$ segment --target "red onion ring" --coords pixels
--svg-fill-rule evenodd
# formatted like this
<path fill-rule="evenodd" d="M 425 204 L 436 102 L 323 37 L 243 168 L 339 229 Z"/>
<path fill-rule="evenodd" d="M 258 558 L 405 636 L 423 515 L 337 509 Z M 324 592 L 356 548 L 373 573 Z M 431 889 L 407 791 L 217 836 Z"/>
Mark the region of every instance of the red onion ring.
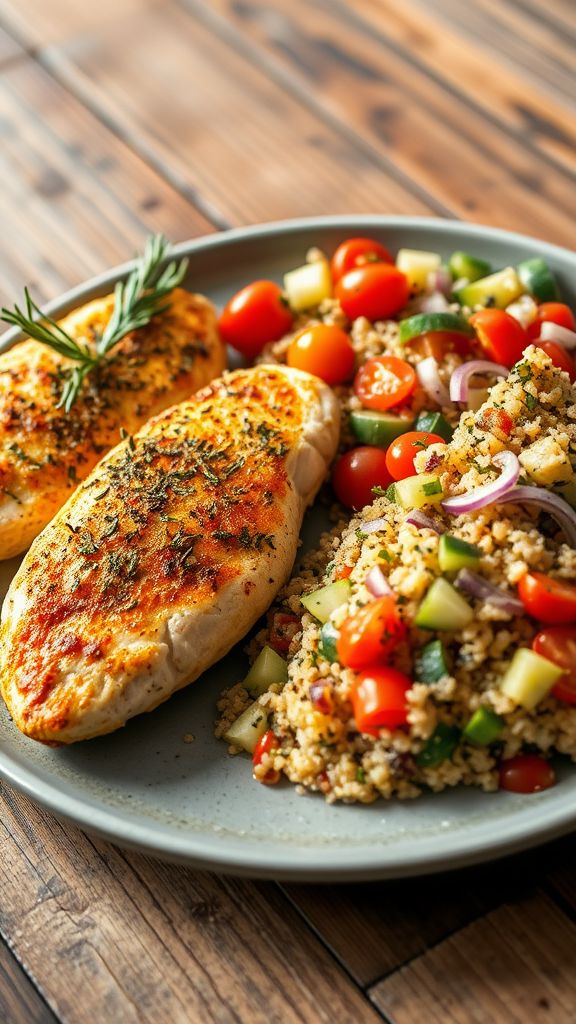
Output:
<path fill-rule="evenodd" d="M 454 581 L 457 587 L 473 597 L 487 602 L 513 615 L 522 615 L 526 613 L 522 601 L 515 596 L 504 591 L 500 588 L 492 584 L 478 574 L 464 567 L 459 571 Z"/>
<path fill-rule="evenodd" d="M 439 374 L 438 364 L 435 357 L 431 356 L 422 360 L 416 367 L 416 372 L 419 382 L 430 398 L 440 406 L 444 407 L 451 404 L 451 400 L 448 390 L 441 380 Z"/>
<path fill-rule="evenodd" d="M 542 488 L 533 486 L 519 486 L 513 488 L 499 500 L 503 503 L 511 502 L 536 505 L 551 515 L 563 531 L 570 547 L 576 548 L 576 511 L 562 498 Z"/>
<path fill-rule="evenodd" d="M 428 275 L 427 283 L 434 292 L 439 292 L 446 297 L 450 296 L 453 290 L 453 282 L 452 275 L 446 266 L 439 266 Z"/>
<path fill-rule="evenodd" d="M 449 498 L 441 502 L 443 509 L 451 514 L 457 515 L 461 513 L 470 512 L 502 500 L 508 500 L 504 496 L 514 488 L 520 474 L 520 464 L 516 455 L 509 451 L 503 451 L 492 457 L 492 463 L 502 470 L 498 479 L 479 487 L 468 493 Z"/>
<path fill-rule="evenodd" d="M 449 308 L 449 303 L 444 294 L 440 291 L 436 290 L 429 294 L 422 295 L 414 304 L 414 308 L 419 312 L 424 313 L 433 313 L 446 312 Z"/>
<path fill-rule="evenodd" d="M 540 327 L 540 340 L 558 342 L 567 349 L 572 349 L 576 347 L 576 332 L 573 331 L 552 322 L 544 321 Z"/>
<path fill-rule="evenodd" d="M 366 577 L 365 584 L 370 593 L 376 598 L 393 595 L 393 591 L 379 566 L 374 566 L 369 572 Z"/>
<path fill-rule="evenodd" d="M 438 534 L 446 533 L 446 529 L 437 518 L 428 515 L 419 510 L 412 510 L 406 518 L 405 522 L 413 525 L 420 529 L 429 529 Z"/>
<path fill-rule="evenodd" d="M 496 363 L 484 360 L 473 360 L 463 364 L 454 371 L 450 380 L 450 387 L 449 391 L 450 399 L 455 402 L 467 402 L 469 395 L 469 382 L 471 377 L 478 373 L 482 373 L 491 374 L 502 377 L 508 376 L 509 369 L 501 364 Z"/>

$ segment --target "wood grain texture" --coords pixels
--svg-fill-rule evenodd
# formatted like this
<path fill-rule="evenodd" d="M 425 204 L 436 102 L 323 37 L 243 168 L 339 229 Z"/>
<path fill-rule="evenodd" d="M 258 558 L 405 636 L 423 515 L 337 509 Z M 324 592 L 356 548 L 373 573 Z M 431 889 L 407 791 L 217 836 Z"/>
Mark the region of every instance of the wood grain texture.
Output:
<path fill-rule="evenodd" d="M 25 46 L 32 48 L 41 47 L 66 40 L 71 37 L 91 32 L 117 17 L 119 8 L 125 13 L 137 13 L 148 7 L 158 5 L 158 0 L 100 0 L 96 3 L 89 3 L 75 0 L 0 0 L 0 18 Z"/>
<path fill-rule="evenodd" d="M 0 70 L 9 62 L 22 56 L 24 52 L 14 37 L 8 34 L 4 29 L 0 29 Z"/>
<path fill-rule="evenodd" d="M 0 1019 L 3 1024 L 55 1024 L 56 1019 L 16 960 L 4 943 L 0 939 Z"/>

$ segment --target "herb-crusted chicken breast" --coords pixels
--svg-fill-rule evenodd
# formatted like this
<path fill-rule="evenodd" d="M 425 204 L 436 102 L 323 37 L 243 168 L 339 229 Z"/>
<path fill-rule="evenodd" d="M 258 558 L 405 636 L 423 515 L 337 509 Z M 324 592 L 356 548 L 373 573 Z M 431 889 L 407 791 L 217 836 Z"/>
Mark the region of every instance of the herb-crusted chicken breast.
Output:
<path fill-rule="evenodd" d="M 117 443 L 121 426 L 131 434 L 155 414 L 186 397 L 224 370 L 226 353 L 218 334 L 215 310 L 205 298 L 177 288 L 166 301 L 167 308 L 147 325 L 125 336 L 114 351 L 114 359 L 103 363 L 87 378 L 79 398 L 68 413 L 57 407 L 62 387 L 71 368 L 70 360 L 38 341 L 26 340 L 0 355 L 0 559 L 6 559 L 24 550 L 64 503 L 79 481 L 85 478 L 104 453 Z M 59 322 L 74 339 L 93 347 L 109 320 L 115 303 L 113 294 L 86 304 Z"/>
<path fill-rule="evenodd" d="M 30 737 L 49 743 L 67 743 L 115 730 L 132 716 L 151 709 L 198 676 L 232 647 L 269 605 L 292 568 L 304 509 L 314 496 L 335 453 L 338 439 L 339 410 L 333 392 L 316 377 L 278 365 L 228 373 L 188 400 L 164 412 L 105 456 L 31 547 L 6 596 L 0 630 L 0 679 L 5 700 L 17 726 Z"/>

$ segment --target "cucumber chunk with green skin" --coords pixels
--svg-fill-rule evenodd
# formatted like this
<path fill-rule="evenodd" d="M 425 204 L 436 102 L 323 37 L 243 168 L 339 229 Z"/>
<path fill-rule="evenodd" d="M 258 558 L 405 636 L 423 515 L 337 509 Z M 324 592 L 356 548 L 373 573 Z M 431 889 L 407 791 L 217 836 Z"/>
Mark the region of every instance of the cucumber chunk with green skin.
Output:
<path fill-rule="evenodd" d="M 479 746 L 488 746 L 497 739 L 502 732 L 505 726 L 505 722 L 503 718 L 492 710 L 486 707 L 480 707 L 476 711 L 463 730 L 463 737 L 470 742 Z"/>
<path fill-rule="evenodd" d="M 332 664 L 340 662 L 337 651 L 337 641 L 339 636 L 339 632 L 331 622 L 328 621 L 323 624 L 320 634 L 319 654 Z"/>
<path fill-rule="evenodd" d="M 407 510 L 420 508 L 428 504 L 438 504 L 444 496 L 439 478 L 433 474 L 418 474 L 395 482 L 394 486 L 395 500 L 401 507 Z"/>
<path fill-rule="evenodd" d="M 446 580 L 438 577 L 432 584 L 425 596 L 419 608 L 414 621 L 419 628 L 444 631 L 455 631 L 463 628 L 471 622 L 474 616 L 473 609 L 455 588 Z"/>
<path fill-rule="evenodd" d="M 426 333 L 443 331 L 454 333 L 458 333 L 468 336 L 473 336 L 474 330 L 463 317 L 456 313 L 444 312 L 426 313 L 417 314 L 401 321 L 399 327 L 399 340 L 403 344 Z"/>
<path fill-rule="evenodd" d="M 272 683 L 285 683 L 288 678 L 288 663 L 270 647 L 266 645 L 259 654 L 244 680 L 243 685 L 254 698 L 265 692 Z"/>
<path fill-rule="evenodd" d="M 427 741 L 415 758 L 416 764 L 423 768 L 435 768 L 451 757 L 458 745 L 461 735 L 460 728 L 440 722 L 432 736 Z"/>
<path fill-rule="evenodd" d="M 481 306 L 495 306 L 503 309 L 517 299 L 525 291 L 524 286 L 520 280 L 516 271 L 513 267 L 507 267 L 502 270 L 464 286 L 456 291 L 456 298 L 462 304 L 470 307 Z"/>
<path fill-rule="evenodd" d="M 559 291 L 554 277 L 550 269 L 544 260 L 537 256 L 519 263 L 516 269 L 518 276 L 524 286 L 525 290 L 541 302 L 554 301 L 559 300 Z"/>
<path fill-rule="evenodd" d="M 515 652 L 510 665 L 500 683 L 500 689 L 516 703 L 528 710 L 532 710 L 550 691 L 559 678 L 564 674 L 565 670 L 530 649 L 520 648 Z"/>
<path fill-rule="evenodd" d="M 470 283 L 487 276 L 491 273 L 492 269 L 491 264 L 486 261 L 462 251 L 456 251 L 449 258 L 448 266 L 454 280 L 465 279 Z"/>
<path fill-rule="evenodd" d="M 301 601 L 305 608 L 321 622 L 325 623 L 334 611 L 349 600 L 351 589 L 348 579 L 343 579 L 327 585 L 301 597 Z"/>
<path fill-rule="evenodd" d="M 478 546 L 448 534 L 442 534 L 439 541 L 438 558 L 441 572 L 455 572 L 462 568 L 476 568 L 482 557 L 482 551 Z"/>
<path fill-rule="evenodd" d="M 391 442 L 404 433 L 413 430 L 413 419 L 389 413 L 363 409 L 351 411 L 350 416 L 350 427 L 356 438 L 364 444 L 379 447 L 387 447 Z"/>
<path fill-rule="evenodd" d="M 227 742 L 241 748 L 252 755 L 258 741 L 268 728 L 268 718 L 265 711 L 258 702 L 254 702 L 230 725 L 223 738 Z"/>
<path fill-rule="evenodd" d="M 448 444 L 451 440 L 453 435 L 453 429 L 444 416 L 440 413 L 423 410 L 418 415 L 414 429 L 418 431 L 432 433 L 436 434 L 443 438 Z"/>
<path fill-rule="evenodd" d="M 418 681 L 426 683 L 433 683 L 452 673 L 447 652 L 443 643 L 439 638 L 431 641 L 418 651 L 415 656 L 415 677 Z"/>

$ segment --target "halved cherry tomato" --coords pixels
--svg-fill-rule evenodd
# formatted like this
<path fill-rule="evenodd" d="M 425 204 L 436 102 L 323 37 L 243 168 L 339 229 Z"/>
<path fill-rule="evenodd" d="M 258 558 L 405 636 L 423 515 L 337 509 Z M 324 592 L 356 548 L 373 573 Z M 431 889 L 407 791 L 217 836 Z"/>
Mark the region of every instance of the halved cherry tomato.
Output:
<path fill-rule="evenodd" d="M 536 344 L 540 348 L 549 356 L 555 366 L 567 372 L 572 382 L 576 381 L 576 365 L 573 359 L 564 346 L 559 343 L 550 341 L 537 341 Z"/>
<path fill-rule="evenodd" d="M 518 320 L 503 310 L 492 308 L 487 308 L 478 311 L 470 317 L 469 322 L 474 328 L 480 343 L 490 360 L 511 367 L 521 358 L 524 349 L 528 343 L 527 333 Z"/>
<path fill-rule="evenodd" d="M 272 730 L 267 730 L 260 738 L 257 742 L 253 754 L 253 765 L 256 766 L 262 762 L 264 755 L 269 753 L 274 749 L 278 749 L 280 742 Z"/>
<path fill-rule="evenodd" d="M 398 481 L 415 474 L 414 459 L 419 452 L 434 444 L 445 444 L 445 440 L 437 434 L 418 431 L 409 431 L 394 440 L 386 451 L 386 466 L 392 478 Z"/>
<path fill-rule="evenodd" d="M 560 579 L 555 579 L 543 573 L 537 572 L 529 572 L 522 576 L 518 584 L 518 593 L 529 615 L 545 623 L 556 624 L 576 622 L 576 586 Z"/>
<path fill-rule="evenodd" d="M 372 665 L 360 673 L 352 688 L 351 700 L 358 731 L 377 736 L 380 728 L 392 730 L 407 724 L 407 707 L 406 694 L 412 685 L 412 680 L 400 671 L 388 666 Z"/>
<path fill-rule="evenodd" d="M 406 305 L 409 295 L 409 286 L 406 276 L 393 265 L 385 263 L 373 263 L 349 271 L 335 284 L 335 294 L 346 316 L 351 320 L 363 316 L 372 321 L 385 319 L 396 314 Z"/>
<path fill-rule="evenodd" d="M 338 655 L 341 662 L 346 668 L 359 669 L 371 664 L 385 660 L 406 634 L 406 628 L 399 616 L 396 603 L 392 596 L 384 596 L 368 603 L 346 619 L 341 626 L 336 644 Z"/>
<path fill-rule="evenodd" d="M 291 328 L 293 316 L 284 299 L 281 288 L 272 281 L 260 280 L 248 285 L 231 298 L 225 307 L 219 319 L 219 330 L 223 341 L 236 349 L 249 360 L 255 358 L 266 344 L 279 339 Z"/>
<path fill-rule="evenodd" d="M 551 322 L 571 330 L 576 330 L 576 319 L 570 307 L 565 304 L 556 302 L 545 302 L 539 306 L 536 319 L 529 326 L 527 330 L 528 337 L 531 341 L 539 338 L 541 325 L 544 322 Z"/>
<path fill-rule="evenodd" d="M 377 262 L 383 262 L 389 264 L 393 264 L 393 258 L 387 249 L 380 243 L 372 239 L 361 237 L 346 240 L 338 246 L 331 260 L 331 270 L 333 281 L 336 282 L 348 272 L 358 267 Z"/>
<path fill-rule="evenodd" d="M 349 379 L 353 373 L 355 358 L 354 350 L 349 335 L 335 325 L 317 324 L 303 330 L 296 334 L 287 351 L 287 366 L 306 371 L 319 377 L 331 386 L 343 383 Z"/>
<path fill-rule="evenodd" d="M 380 448 L 369 446 L 361 446 L 350 450 L 341 456 L 334 468 L 332 476 L 332 485 L 338 499 L 347 507 L 359 510 L 374 500 L 372 489 L 377 486 L 386 488 L 392 481 L 386 465 L 386 452 Z"/>
<path fill-rule="evenodd" d="M 532 645 L 533 650 L 553 663 L 565 669 L 565 673 L 551 690 L 552 695 L 561 701 L 571 704 L 576 704 L 576 627 L 564 626 L 550 626 L 538 633 L 534 639 Z"/>
<path fill-rule="evenodd" d="M 288 653 L 292 640 L 296 633 L 300 631 L 302 627 L 301 620 L 298 616 L 288 613 L 276 611 L 269 616 L 269 644 L 279 654 L 284 655 Z"/>
<path fill-rule="evenodd" d="M 394 407 L 404 402 L 415 390 L 417 378 L 413 367 L 406 361 L 394 356 L 379 356 L 367 360 L 360 368 L 355 377 L 353 387 L 356 394 L 364 407 L 383 411 Z"/>
<path fill-rule="evenodd" d="M 531 794 L 554 786 L 556 781 L 554 770 L 548 761 L 536 755 L 519 755 L 501 762 L 499 771 L 500 787 L 507 791 L 524 794 Z"/>
<path fill-rule="evenodd" d="M 455 352 L 464 358 L 470 357 L 471 351 L 471 339 L 461 333 L 445 331 L 434 331 L 425 333 L 411 340 L 407 343 L 412 351 L 416 352 L 424 357 L 432 356 L 440 363 L 448 353 Z"/>

